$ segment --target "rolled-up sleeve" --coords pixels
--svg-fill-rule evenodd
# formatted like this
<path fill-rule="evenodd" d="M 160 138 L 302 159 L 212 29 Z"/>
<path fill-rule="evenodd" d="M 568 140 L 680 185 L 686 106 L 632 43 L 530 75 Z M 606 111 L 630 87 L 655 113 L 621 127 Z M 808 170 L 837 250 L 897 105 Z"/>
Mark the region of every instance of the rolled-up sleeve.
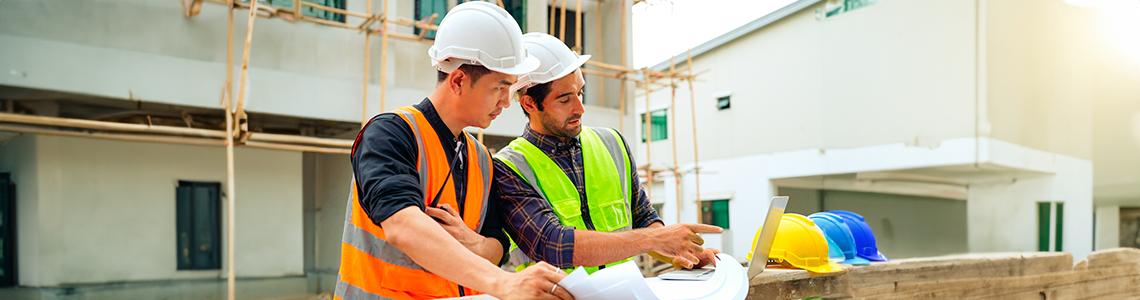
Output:
<path fill-rule="evenodd" d="M 419 175 L 416 164 L 418 150 L 413 133 L 405 121 L 395 114 L 386 113 L 376 116 L 374 120 L 367 125 L 355 145 L 355 150 L 351 162 L 358 190 L 361 207 L 377 227 L 385 220 L 400 210 L 413 205 L 424 211 L 423 193 L 419 185 Z"/>
<path fill-rule="evenodd" d="M 494 159 L 495 179 L 492 189 L 492 199 L 498 199 L 505 224 L 504 228 L 519 248 L 533 261 L 544 261 L 562 269 L 573 268 L 574 234 L 574 227 L 563 226 L 549 203 L 522 178 L 503 162 Z"/>

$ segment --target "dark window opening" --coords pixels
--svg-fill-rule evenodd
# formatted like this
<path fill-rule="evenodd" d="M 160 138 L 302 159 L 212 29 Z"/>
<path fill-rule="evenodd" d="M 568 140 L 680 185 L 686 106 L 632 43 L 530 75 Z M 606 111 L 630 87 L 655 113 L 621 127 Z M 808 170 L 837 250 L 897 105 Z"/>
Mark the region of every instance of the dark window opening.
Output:
<path fill-rule="evenodd" d="M 722 110 L 729 109 L 731 106 L 730 100 L 730 96 L 722 96 L 724 97 L 719 97 L 717 100 L 717 104 L 718 110 Z"/>
<path fill-rule="evenodd" d="M 220 183 L 212 182 L 202 182 L 180 181 L 176 189 L 177 257 L 177 270 L 199 270 L 220 269 L 221 232 L 220 211 Z"/>
<path fill-rule="evenodd" d="M 586 40 L 585 26 L 583 22 L 578 21 L 576 11 L 567 8 L 565 14 L 566 18 L 565 25 L 566 26 L 565 35 L 562 39 L 569 48 L 581 54 L 585 48 Z M 562 19 L 562 11 L 560 7 L 552 6 L 554 10 L 548 10 L 548 20 L 553 20 L 553 26 L 550 26 L 551 30 L 550 34 L 556 37 L 562 37 L 563 32 L 562 29 L 563 24 Z M 576 37 L 580 31 L 582 34 L 582 45 L 578 45 Z"/>

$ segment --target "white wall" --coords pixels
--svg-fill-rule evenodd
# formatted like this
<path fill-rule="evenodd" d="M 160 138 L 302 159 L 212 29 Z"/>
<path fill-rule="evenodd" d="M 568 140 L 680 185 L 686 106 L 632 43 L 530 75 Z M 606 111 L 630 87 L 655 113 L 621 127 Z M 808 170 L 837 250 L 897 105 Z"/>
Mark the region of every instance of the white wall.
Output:
<path fill-rule="evenodd" d="M 1120 233 L 1121 229 L 1120 206 L 1097 206 L 1095 209 L 1095 249 L 1100 250 L 1120 247 Z"/>
<path fill-rule="evenodd" d="M 35 180 L 18 182 L 21 205 L 20 286 L 53 286 L 68 284 L 222 277 L 227 267 L 224 261 L 222 271 L 176 271 L 175 215 L 175 189 L 178 180 L 221 182 L 224 192 L 226 179 L 224 148 L 116 141 L 96 139 L 25 135 L 3 148 L 18 150 L 7 153 L 3 160 L 33 161 Z M 236 275 L 240 277 L 272 277 L 302 274 L 301 155 L 297 152 L 239 148 L 235 150 L 236 218 L 235 254 L 237 262 Z M 28 156 L 19 149 L 33 149 L 35 155 Z M 223 199 L 223 215 L 227 200 Z"/>
<path fill-rule="evenodd" d="M 706 81 L 693 83 L 701 160 L 708 160 L 813 148 L 848 148 L 897 143 L 933 147 L 947 139 L 975 136 L 975 26 L 974 1 L 941 0 L 937 1 L 884 1 L 830 18 L 817 20 L 812 6 L 696 57 L 693 71 L 710 71 L 698 77 Z M 687 84 L 680 84 L 676 97 L 676 118 L 670 117 L 670 122 L 678 122 L 677 129 L 670 128 L 670 138 L 676 138 L 678 160 L 683 164 L 693 161 L 693 132 Z M 653 165 L 672 164 L 672 140 L 653 142 Z M 671 99 L 669 89 L 652 93 L 649 107 L 668 106 Z M 718 112 L 715 95 L 732 92 L 732 108 Z M 635 100 L 638 111 L 645 111 L 644 94 Z M 638 144 L 638 161 L 644 162 L 645 146 Z"/>
<path fill-rule="evenodd" d="M 881 171 L 924 172 L 946 180 L 959 180 L 968 184 L 970 192 L 967 201 L 969 250 L 973 252 L 984 251 L 1035 251 L 1036 220 L 1031 213 L 1026 220 L 1025 213 L 1035 209 L 1035 201 L 1065 201 L 1064 250 L 1073 253 L 1075 258 L 1084 258 L 1092 249 L 1092 232 L 1091 162 L 1027 148 L 992 139 L 963 138 L 946 140 L 937 147 L 914 147 L 903 144 L 892 144 L 846 149 L 811 149 L 746 156 L 702 162 L 701 181 L 701 199 L 730 199 L 730 215 L 733 245 L 724 251 L 742 260 L 749 249 L 747 245 L 762 221 L 755 216 L 763 215 L 771 197 L 775 195 L 774 183 L 786 178 Z M 683 201 L 681 222 L 695 222 L 697 209 L 694 192 L 694 175 L 688 172 L 683 179 Z M 669 224 L 677 221 L 673 214 L 677 204 L 666 200 L 663 217 Z M 1013 182 L 1017 189 L 1001 191 L 1000 181 Z M 693 165 L 687 164 L 682 170 L 690 169 Z M 673 180 L 665 179 L 666 185 Z"/>

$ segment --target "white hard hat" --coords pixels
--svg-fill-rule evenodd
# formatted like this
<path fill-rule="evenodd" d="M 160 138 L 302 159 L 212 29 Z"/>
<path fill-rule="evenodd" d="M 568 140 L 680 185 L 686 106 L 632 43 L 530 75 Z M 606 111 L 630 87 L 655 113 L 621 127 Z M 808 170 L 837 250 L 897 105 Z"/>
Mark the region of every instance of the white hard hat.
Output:
<path fill-rule="evenodd" d="M 480 1 L 473 1 L 458 5 L 448 12 L 441 22 L 436 33 L 434 45 L 429 48 L 428 53 L 433 65 L 443 72 L 450 73 L 463 64 L 474 64 L 481 65 L 493 71 L 514 75 L 520 75 L 534 70 L 539 64 L 538 59 L 528 55 L 522 41 L 522 34 L 519 26 L 507 11 L 493 4 Z"/>
<path fill-rule="evenodd" d="M 523 35 L 523 40 L 530 55 L 538 58 L 540 65 L 536 70 L 520 76 L 518 80 L 511 88 L 515 90 L 549 82 L 559 79 L 574 72 L 590 59 L 592 55 L 579 55 L 554 36 L 545 33 L 534 32 Z"/>

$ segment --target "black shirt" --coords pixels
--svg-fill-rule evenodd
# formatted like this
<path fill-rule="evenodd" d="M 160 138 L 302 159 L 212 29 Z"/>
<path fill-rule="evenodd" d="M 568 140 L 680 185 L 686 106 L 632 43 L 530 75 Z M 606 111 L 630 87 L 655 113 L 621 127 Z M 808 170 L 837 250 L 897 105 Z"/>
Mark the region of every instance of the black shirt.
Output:
<path fill-rule="evenodd" d="M 398 211 L 411 206 L 424 210 L 425 191 L 421 191 L 417 167 L 418 145 L 414 134 L 408 123 L 397 114 L 389 112 L 377 115 L 364 129 L 360 139 L 355 146 L 354 154 L 351 158 L 352 167 L 357 184 L 361 207 L 377 227 L 385 220 Z M 448 161 L 452 162 L 457 154 L 465 156 L 466 150 L 465 144 L 457 149 L 457 141 L 441 118 L 431 102 L 426 98 L 414 107 L 422 113 L 437 134 Z M 500 266 L 509 259 L 508 252 L 510 243 L 502 228 L 501 215 L 498 211 L 497 202 L 488 200 L 484 202 L 487 212 L 480 235 L 497 239 L 504 248 Z M 466 187 L 467 157 L 462 157 L 453 167 L 451 176 L 455 190 L 459 214 L 463 215 Z"/>

